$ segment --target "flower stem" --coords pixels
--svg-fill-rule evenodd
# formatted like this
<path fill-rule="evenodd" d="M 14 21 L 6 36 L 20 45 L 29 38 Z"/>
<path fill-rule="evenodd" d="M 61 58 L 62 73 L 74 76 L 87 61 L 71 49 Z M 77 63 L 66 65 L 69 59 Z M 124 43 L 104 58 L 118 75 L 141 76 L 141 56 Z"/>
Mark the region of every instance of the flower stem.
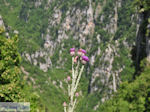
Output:
<path fill-rule="evenodd" d="M 64 112 L 67 112 L 67 110 L 65 106 L 64 108 Z"/>
<path fill-rule="evenodd" d="M 75 85 L 74 91 L 75 93 L 78 86 L 80 80 L 84 67 L 84 66 L 83 64 L 78 77 Z"/>

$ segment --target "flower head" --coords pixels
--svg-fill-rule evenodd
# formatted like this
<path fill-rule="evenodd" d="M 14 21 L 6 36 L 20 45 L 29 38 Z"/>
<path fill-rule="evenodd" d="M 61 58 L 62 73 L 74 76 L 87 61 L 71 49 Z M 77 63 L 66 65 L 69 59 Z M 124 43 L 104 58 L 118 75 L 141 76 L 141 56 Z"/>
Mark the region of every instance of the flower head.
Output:
<path fill-rule="evenodd" d="M 64 101 L 63 106 L 66 107 L 67 105 L 66 101 L 65 103 Z"/>
<path fill-rule="evenodd" d="M 67 76 L 67 81 L 70 81 L 71 79 L 71 77 L 69 76 Z"/>
<path fill-rule="evenodd" d="M 84 56 L 86 54 L 86 50 L 82 49 L 79 49 L 78 52 L 79 57 L 80 56 Z"/>
<path fill-rule="evenodd" d="M 82 56 L 82 63 L 85 64 L 89 61 L 89 58 L 86 56 Z"/>
<path fill-rule="evenodd" d="M 77 98 L 79 95 L 78 91 L 75 95 Z"/>
<path fill-rule="evenodd" d="M 73 56 L 75 55 L 75 48 L 70 48 L 70 55 Z"/>

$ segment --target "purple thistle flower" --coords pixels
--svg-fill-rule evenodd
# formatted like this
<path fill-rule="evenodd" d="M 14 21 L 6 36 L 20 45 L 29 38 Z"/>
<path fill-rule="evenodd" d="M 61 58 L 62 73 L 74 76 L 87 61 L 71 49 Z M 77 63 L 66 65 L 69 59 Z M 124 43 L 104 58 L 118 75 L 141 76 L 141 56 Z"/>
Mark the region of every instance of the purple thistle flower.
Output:
<path fill-rule="evenodd" d="M 77 97 L 79 97 L 79 93 L 78 92 L 74 95 Z"/>
<path fill-rule="evenodd" d="M 86 54 L 86 50 L 82 49 L 81 48 L 81 52 L 84 54 Z"/>
<path fill-rule="evenodd" d="M 70 55 L 73 56 L 75 55 L 75 48 L 70 48 Z"/>
<path fill-rule="evenodd" d="M 71 79 L 71 77 L 69 76 L 67 76 L 67 80 L 70 81 Z"/>
<path fill-rule="evenodd" d="M 85 64 L 89 61 L 89 58 L 86 56 L 82 56 L 82 63 Z"/>
<path fill-rule="evenodd" d="M 79 49 L 78 52 L 79 57 L 80 56 L 84 56 L 86 54 L 86 50 L 82 49 Z"/>
<path fill-rule="evenodd" d="M 70 48 L 70 52 L 71 52 L 75 51 L 75 48 Z"/>

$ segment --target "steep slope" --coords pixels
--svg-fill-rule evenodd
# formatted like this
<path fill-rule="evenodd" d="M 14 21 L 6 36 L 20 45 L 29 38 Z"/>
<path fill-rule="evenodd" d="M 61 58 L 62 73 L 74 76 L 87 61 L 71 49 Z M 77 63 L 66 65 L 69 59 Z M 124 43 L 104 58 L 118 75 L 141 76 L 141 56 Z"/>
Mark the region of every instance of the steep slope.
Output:
<path fill-rule="evenodd" d="M 150 72 L 150 68 L 148 67 L 146 67 L 146 68 L 141 75 L 135 81 L 131 83 L 128 83 L 126 82 L 122 84 L 119 90 L 113 97 L 113 98 L 105 102 L 100 108 L 97 112 L 101 111 L 106 112 L 134 112 L 132 111 L 141 112 L 149 112 L 150 110 L 150 106 L 149 108 L 150 103 L 150 99 L 149 101 L 150 95 L 149 96 L 150 90 L 150 80 L 149 76 Z"/>
<path fill-rule="evenodd" d="M 150 102 L 150 82 L 149 78 L 150 72 L 150 67 L 149 48 L 150 28 L 150 1 L 143 0 L 143 1 L 138 0 L 134 2 L 137 6 L 138 11 L 139 15 L 139 24 L 137 32 L 136 44 L 135 49 L 134 56 L 136 71 L 134 75 L 134 79 L 136 79 L 131 81 L 133 82 L 124 82 L 121 84 L 119 89 L 117 93 L 115 93 L 111 99 L 102 104 L 98 110 L 99 111 L 108 112 L 118 112 L 116 111 L 123 112 L 134 112 L 132 111 L 141 112 L 149 112 L 150 110 L 150 106 L 149 108 Z"/>
<path fill-rule="evenodd" d="M 19 0 L 12 1 L 4 0 L 0 0 L 0 13 L 4 19 L 5 23 L 10 25 L 14 28 L 18 30 L 21 37 L 19 46 L 20 52 L 24 60 L 22 63 L 22 65 L 29 74 L 29 78 L 28 79 L 36 90 L 40 89 L 39 94 L 41 94 L 43 101 L 47 106 L 48 110 L 58 112 L 62 111 L 61 105 L 64 99 L 66 99 L 65 94 L 66 88 L 65 90 L 66 85 L 64 79 L 70 72 L 69 71 L 71 62 L 70 61 L 70 57 L 68 52 L 70 47 L 84 48 L 88 51 L 90 59 L 90 63 L 86 68 L 85 72 L 81 81 L 81 85 L 82 95 L 80 102 L 77 109 L 78 112 L 84 111 L 89 112 L 96 110 L 99 105 L 110 97 L 112 93 L 116 91 L 119 86 L 121 82 L 126 80 L 131 81 L 135 72 L 134 68 L 134 64 L 131 58 L 131 54 L 132 50 L 135 45 L 136 33 L 138 30 L 138 16 L 134 7 L 132 0 L 114 0 L 112 3 L 112 0 L 86 0 L 82 1 L 78 0 L 33 0 L 35 1 Z M 8 25 L 7 28 L 9 30 L 12 28 Z M 57 109 L 55 104 L 60 105 Z M 53 98 L 58 98 L 58 102 Z M 63 93 L 63 97 L 61 97 L 62 91 Z"/>

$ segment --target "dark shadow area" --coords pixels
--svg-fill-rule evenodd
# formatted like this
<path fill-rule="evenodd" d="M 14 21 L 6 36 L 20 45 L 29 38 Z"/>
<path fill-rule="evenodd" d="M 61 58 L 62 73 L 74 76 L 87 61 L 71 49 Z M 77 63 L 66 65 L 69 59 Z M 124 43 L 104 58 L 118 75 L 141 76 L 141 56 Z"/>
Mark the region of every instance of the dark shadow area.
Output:
<path fill-rule="evenodd" d="M 142 71 L 142 69 L 140 65 L 142 60 L 145 58 L 146 58 L 147 54 L 146 53 L 146 28 L 148 27 L 146 27 L 148 24 L 149 11 L 145 11 L 147 12 L 142 12 L 144 13 L 139 14 L 139 24 L 140 24 L 136 39 L 136 46 L 133 46 L 131 51 L 132 59 L 134 63 L 135 68 L 135 72 L 133 78 L 134 79 L 137 77 L 135 76 L 139 76 Z"/>

